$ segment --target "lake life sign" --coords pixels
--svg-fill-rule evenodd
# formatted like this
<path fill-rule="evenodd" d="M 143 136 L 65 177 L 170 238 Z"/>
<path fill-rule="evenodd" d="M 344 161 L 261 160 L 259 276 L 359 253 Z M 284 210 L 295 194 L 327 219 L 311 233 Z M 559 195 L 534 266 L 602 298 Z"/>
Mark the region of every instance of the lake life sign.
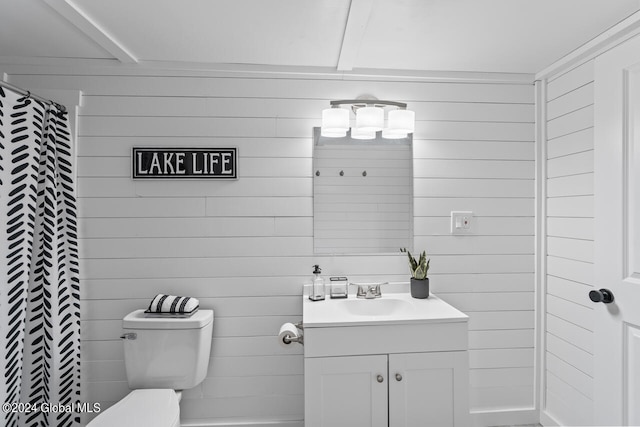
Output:
<path fill-rule="evenodd" d="M 132 155 L 133 173 L 133 179 L 219 179 L 237 179 L 237 148 L 178 148 L 156 147 L 134 147 Z"/>

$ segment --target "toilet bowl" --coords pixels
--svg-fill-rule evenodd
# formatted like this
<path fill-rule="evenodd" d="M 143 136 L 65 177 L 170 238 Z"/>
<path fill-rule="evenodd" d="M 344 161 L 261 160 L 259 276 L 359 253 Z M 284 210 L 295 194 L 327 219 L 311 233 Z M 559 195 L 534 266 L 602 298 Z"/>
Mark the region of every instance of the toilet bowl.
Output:
<path fill-rule="evenodd" d="M 102 413 L 86 426 L 89 427 L 180 427 L 180 417 L 179 400 L 175 391 L 170 389 L 139 389 L 133 391 Z"/>
<path fill-rule="evenodd" d="M 179 405 L 181 390 L 193 388 L 204 380 L 207 372 L 211 347 L 213 316 L 213 310 L 200 310 L 189 317 L 151 317 L 145 314 L 143 310 L 136 310 L 123 318 L 123 340 L 127 378 L 129 387 L 132 391 L 122 399 L 100 414 L 86 426 L 91 427 L 180 427 L 180 409 Z"/>

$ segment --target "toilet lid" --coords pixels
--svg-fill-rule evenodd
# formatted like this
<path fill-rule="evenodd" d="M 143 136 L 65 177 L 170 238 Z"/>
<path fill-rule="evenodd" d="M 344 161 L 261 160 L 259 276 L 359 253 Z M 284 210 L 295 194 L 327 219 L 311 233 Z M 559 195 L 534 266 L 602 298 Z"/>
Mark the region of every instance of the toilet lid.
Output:
<path fill-rule="evenodd" d="M 100 414 L 86 426 L 91 427 L 179 427 L 179 417 L 180 413 L 178 397 L 173 389 L 139 389 L 131 392 L 121 400 Z"/>

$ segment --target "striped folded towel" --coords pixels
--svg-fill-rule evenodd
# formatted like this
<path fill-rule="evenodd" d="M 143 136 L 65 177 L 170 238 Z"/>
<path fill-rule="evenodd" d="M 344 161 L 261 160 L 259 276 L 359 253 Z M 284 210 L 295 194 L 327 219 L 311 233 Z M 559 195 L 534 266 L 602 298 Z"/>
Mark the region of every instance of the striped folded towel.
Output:
<path fill-rule="evenodd" d="M 145 313 L 157 313 L 180 314 L 186 314 L 195 312 L 199 307 L 199 303 L 198 299 L 192 297 L 176 296 L 161 294 L 159 294 L 154 297 Z"/>

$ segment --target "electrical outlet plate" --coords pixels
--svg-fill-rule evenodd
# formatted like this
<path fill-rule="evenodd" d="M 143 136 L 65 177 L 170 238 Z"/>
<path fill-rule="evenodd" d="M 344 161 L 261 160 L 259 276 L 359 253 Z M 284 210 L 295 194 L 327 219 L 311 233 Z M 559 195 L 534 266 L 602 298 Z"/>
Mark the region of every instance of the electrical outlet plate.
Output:
<path fill-rule="evenodd" d="M 458 235 L 472 234 L 472 223 L 473 211 L 451 211 L 451 234 Z"/>

